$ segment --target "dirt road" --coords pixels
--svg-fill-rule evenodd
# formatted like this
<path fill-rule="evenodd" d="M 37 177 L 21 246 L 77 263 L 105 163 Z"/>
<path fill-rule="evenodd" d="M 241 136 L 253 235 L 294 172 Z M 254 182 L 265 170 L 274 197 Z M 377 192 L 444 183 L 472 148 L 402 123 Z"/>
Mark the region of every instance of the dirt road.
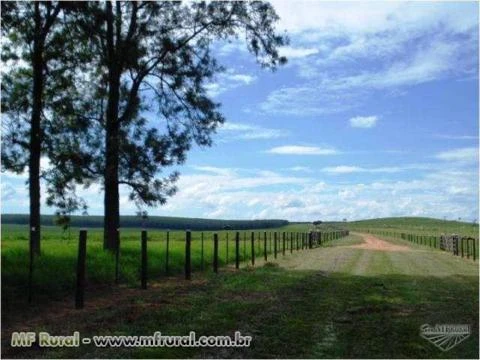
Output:
<path fill-rule="evenodd" d="M 380 239 L 372 235 L 368 234 L 352 233 L 352 234 L 360 236 L 364 239 L 364 243 L 355 245 L 346 246 L 344 247 L 369 250 L 388 251 L 412 251 L 411 247 L 406 246 L 393 244 L 389 242 Z"/>

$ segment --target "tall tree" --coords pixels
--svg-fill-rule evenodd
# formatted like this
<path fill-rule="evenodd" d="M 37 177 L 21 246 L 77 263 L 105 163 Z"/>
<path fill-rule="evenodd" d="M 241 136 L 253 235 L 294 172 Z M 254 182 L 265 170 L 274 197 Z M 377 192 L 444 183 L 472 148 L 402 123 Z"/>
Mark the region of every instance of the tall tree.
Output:
<path fill-rule="evenodd" d="M 2 62 L 7 69 L 2 75 L 2 168 L 19 173 L 28 167 L 28 181 L 30 201 L 30 250 L 35 254 L 40 254 L 40 163 L 44 138 L 44 128 L 43 124 L 46 112 L 44 97 L 47 73 L 49 68 L 49 63 L 54 59 L 54 53 L 49 50 L 58 39 L 58 29 L 56 25 L 62 6 L 60 2 L 1 2 L 2 16 L 2 36 L 5 40 L 5 45 L 2 51 Z"/>
<path fill-rule="evenodd" d="M 274 69 L 287 60 L 278 55 L 277 47 L 286 44 L 286 38 L 275 33 L 274 26 L 278 18 L 271 4 L 260 2 L 193 2 L 184 4 L 180 2 L 107 2 L 101 3 L 91 2 L 78 18 L 77 27 L 82 29 L 97 57 L 93 62 L 97 65 L 88 77 L 90 83 L 94 82 L 95 90 L 84 96 L 90 104 L 96 103 L 84 116 L 92 120 L 90 126 L 92 139 L 104 134 L 102 146 L 92 140 L 88 160 L 82 159 L 88 172 L 88 181 L 102 181 L 105 190 L 104 205 L 104 248 L 115 249 L 118 243 L 119 211 L 119 186 L 123 185 L 130 189 L 130 199 L 141 205 L 153 206 L 164 203 L 175 191 L 176 172 L 160 179 L 161 170 L 168 165 L 183 163 L 193 142 L 201 146 L 209 146 L 212 142 L 211 136 L 224 120 L 218 104 L 208 97 L 205 87 L 215 74 L 223 70 L 211 53 L 214 40 L 224 40 L 244 34 L 248 49 L 262 66 Z M 145 119 L 147 113 L 156 114 L 155 118 Z M 60 160 L 56 166 L 64 168 Z"/>

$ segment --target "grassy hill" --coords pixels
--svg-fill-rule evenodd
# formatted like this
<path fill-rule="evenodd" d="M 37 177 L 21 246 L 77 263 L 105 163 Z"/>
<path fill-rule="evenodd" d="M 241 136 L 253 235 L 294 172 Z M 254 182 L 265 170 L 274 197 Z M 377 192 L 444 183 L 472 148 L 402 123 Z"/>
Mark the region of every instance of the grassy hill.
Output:
<path fill-rule="evenodd" d="M 475 224 L 466 222 L 420 217 L 393 217 L 391 218 L 381 218 L 357 221 L 349 222 L 346 226 L 351 230 L 383 230 L 410 233 L 422 235 L 435 235 L 456 233 L 465 236 L 470 236 L 478 238 L 479 229 L 478 224 Z"/>

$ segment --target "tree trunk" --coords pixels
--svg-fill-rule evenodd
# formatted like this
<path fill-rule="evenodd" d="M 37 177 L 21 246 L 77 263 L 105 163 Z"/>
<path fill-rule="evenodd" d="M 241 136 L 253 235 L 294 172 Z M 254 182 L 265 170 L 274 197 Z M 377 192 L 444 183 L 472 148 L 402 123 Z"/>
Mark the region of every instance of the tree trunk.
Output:
<path fill-rule="evenodd" d="M 29 159 L 29 186 L 30 208 L 30 251 L 36 255 L 40 255 L 40 168 L 41 146 L 41 117 L 42 103 L 43 81 L 43 66 L 44 68 L 42 27 L 39 2 L 35 2 L 35 34 L 33 48 L 32 64 L 33 70 L 33 97 L 31 120 Z"/>
<path fill-rule="evenodd" d="M 119 212 L 119 178 L 118 174 L 119 162 L 119 126 L 118 115 L 120 84 L 120 76 L 121 72 L 118 65 L 118 60 L 115 51 L 114 28 L 114 22 L 111 2 L 107 0 L 106 5 L 108 68 L 108 101 L 106 115 L 106 162 L 104 178 L 105 193 L 104 204 L 104 249 L 116 250 L 119 242 L 118 232 L 120 215 Z"/>

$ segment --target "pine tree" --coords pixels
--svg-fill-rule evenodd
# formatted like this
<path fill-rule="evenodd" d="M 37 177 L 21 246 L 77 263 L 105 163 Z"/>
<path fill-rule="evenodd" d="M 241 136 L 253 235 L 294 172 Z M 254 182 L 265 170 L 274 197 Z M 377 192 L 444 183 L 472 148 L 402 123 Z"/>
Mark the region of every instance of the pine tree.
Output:
<path fill-rule="evenodd" d="M 28 180 L 30 203 L 30 251 L 38 255 L 40 250 L 40 160 L 45 148 L 45 136 L 48 106 L 45 96 L 46 88 L 51 85 L 51 79 L 48 74 L 51 62 L 55 60 L 54 44 L 58 42 L 61 31 L 58 20 L 62 7 L 61 2 L 1 2 L 2 24 L 1 28 L 4 45 L 2 51 L 2 63 L 5 68 L 2 75 L 2 168 L 21 174 L 28 166 Z"/>
<path fill-rule="evenodd" d="M 193 143 L 203 146 L 210 146 L 215 129 L 225 120 L 219 109 L 220 105 L 207 96 L 206 84 L 223 69 L 212 55 L 212 44 L 217 40 L 226 40 L 243 35 L 249 50 L 263 67 L 274 69 L 287 60 L 279 56 L 277 49 L 286 43 L 286 38 L 276 34 L 274 26 L 278 18 L 271 4 L 260 2 L 193 2 L 184 4 L 180 2 L 106 2 L 87 2 L 76 14 L 72 33 L 90 46 L 89 70 L 84 73 L 82 104 L 73 107 L 82 109 L 82 120 L 88 124 L 78 144 L 62 144 L 66 151 L 54 151 L 56 168 L 48 175 L 52 184 L 49 201 L 61 208 L 78 202 L 72 195 L 66 196 L 64 189 L 73 183 L 86 184 L 100 181 L 104 188 L 104 248 L 115 249 L 118 243 L 119 213 L 119 187 L 123 185 L 130 189 L 130 199 L 140 206 L 154 206 L 163 204 L 176 190 L 177 172 L 162 176 L 162 170 L 170 165 L 183 163 Z M 146 113 L 157 113 L 156 119 L 146 119 Z M 60 133 L 67 134 L 68 128 L 61 127 Z"/>

